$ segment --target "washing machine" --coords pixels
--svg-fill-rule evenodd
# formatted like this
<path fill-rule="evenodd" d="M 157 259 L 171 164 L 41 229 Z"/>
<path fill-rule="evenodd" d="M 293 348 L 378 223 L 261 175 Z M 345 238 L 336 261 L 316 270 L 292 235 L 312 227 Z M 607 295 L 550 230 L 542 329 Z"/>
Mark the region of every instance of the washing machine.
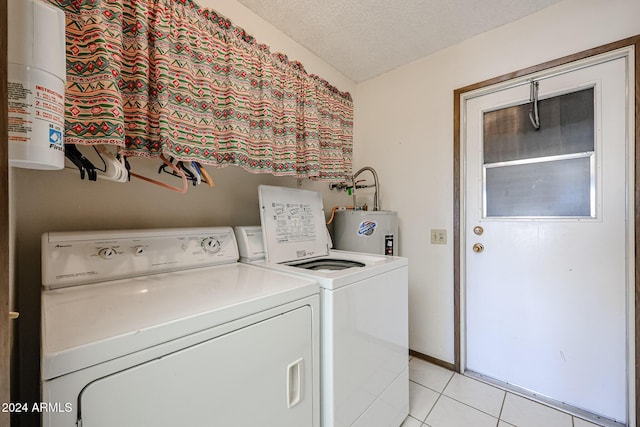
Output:
<path fill-rule="evenodd" d="M 321 309 L 321 421 L 322 427 L 399 427 L 406 418 L 409 409 L 408 380 L 408 263 L 407 258 L 331 250 L 327 235 L 321 194 L 315 191 L 269 186 L 259 186 L 261 227 L 236 227 L 242 261 L 274 271 L 291 274 L 317 281 L 320 285 Z"/>
<path fill-rule="evenodd" d="M 319 289 L 317 281 L 238 262 L 238 251 L 232 227 L 182 229 L 47 233 L 42 236 L 42 291 L 41 384 L 43 425 L 49 427 L 239 426 L 248 427 L 262 426 L 319 427 Z"/>

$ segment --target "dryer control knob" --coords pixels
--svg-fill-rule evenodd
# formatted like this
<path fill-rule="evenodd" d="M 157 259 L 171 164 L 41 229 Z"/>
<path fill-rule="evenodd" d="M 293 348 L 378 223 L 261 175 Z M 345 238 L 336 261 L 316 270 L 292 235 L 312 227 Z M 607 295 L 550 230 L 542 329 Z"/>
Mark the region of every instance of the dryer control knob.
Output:
<path fill-rule="evenodd" d="M 145 250 L 145 247 L 141 245 L 138 245 L 133 247 L 133 252 L 135 256 L 139 256 L 143 254 Z"/>
<path fill-rule="evenodd" d="M 99 250 L 98 254 L 101 258 L 105 259 L 109 259 L 113 258 L 116 254 L 117 253 L 115 249 L 110 247 L 108 248 L 103 248 Z"/>
<path fill-rule="evenodd" d="M 205 252 L 210 254 L 214 254 L 220 251 L 221 247 L 221 242 L 216 239 L 212 237 L 204 238 L 201 244 L 202 247 Z"/>

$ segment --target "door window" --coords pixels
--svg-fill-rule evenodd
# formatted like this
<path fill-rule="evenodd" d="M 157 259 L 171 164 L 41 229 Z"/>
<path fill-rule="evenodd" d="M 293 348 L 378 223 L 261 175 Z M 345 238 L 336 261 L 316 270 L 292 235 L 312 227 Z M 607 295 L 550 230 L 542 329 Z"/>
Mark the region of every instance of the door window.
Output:
<path fill-rule="evenodd" d="M 595 151 L 594 88 L 589 88 L 539 101 L 538 105 L 540 128 L 536 129 L 531 123 L 529 115 L 531 103 L 504 108 L 483 113 L 483 217 L 595 217 Z"/>

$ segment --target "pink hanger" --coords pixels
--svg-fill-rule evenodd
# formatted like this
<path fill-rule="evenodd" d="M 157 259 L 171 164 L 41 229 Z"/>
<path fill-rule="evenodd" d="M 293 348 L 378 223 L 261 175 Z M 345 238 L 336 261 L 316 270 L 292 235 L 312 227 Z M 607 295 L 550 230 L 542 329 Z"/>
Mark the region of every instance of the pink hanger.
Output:
<path fill-rule="evenodd" d="M 159 158 L 173 170 L 176 174 L 180 176 L 182 180 L 183 186 L 182 188 L 172 186 L 163 182 L 152 179 L 138 174 L 130 171 L 130 175 L 145 181 L 182 194 L 187 192 L 188 188 L 188 181 L 186 176 L 184 172 L 178 168 L 163 155 L 165 154 L 160 154 Z"/>

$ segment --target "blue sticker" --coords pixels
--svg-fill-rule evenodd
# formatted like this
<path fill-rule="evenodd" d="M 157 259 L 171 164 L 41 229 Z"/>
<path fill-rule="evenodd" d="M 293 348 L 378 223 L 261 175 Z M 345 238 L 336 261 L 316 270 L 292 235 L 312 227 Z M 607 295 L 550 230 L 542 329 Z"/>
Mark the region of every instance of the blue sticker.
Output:
<path fill-rule="evenodd" d="M 360 223 L 357 234 L 363 236 L 371 236 L 374 232 L 377 225 L 377 222 L 367 220 Z"/>
<path fill-rule="evenodd" d="M 62 138 L 62 132 L 58 130 L 50 128 L 49 131 L 49 143 L 53 145 L 61 146 L 63 145 Z"/>

